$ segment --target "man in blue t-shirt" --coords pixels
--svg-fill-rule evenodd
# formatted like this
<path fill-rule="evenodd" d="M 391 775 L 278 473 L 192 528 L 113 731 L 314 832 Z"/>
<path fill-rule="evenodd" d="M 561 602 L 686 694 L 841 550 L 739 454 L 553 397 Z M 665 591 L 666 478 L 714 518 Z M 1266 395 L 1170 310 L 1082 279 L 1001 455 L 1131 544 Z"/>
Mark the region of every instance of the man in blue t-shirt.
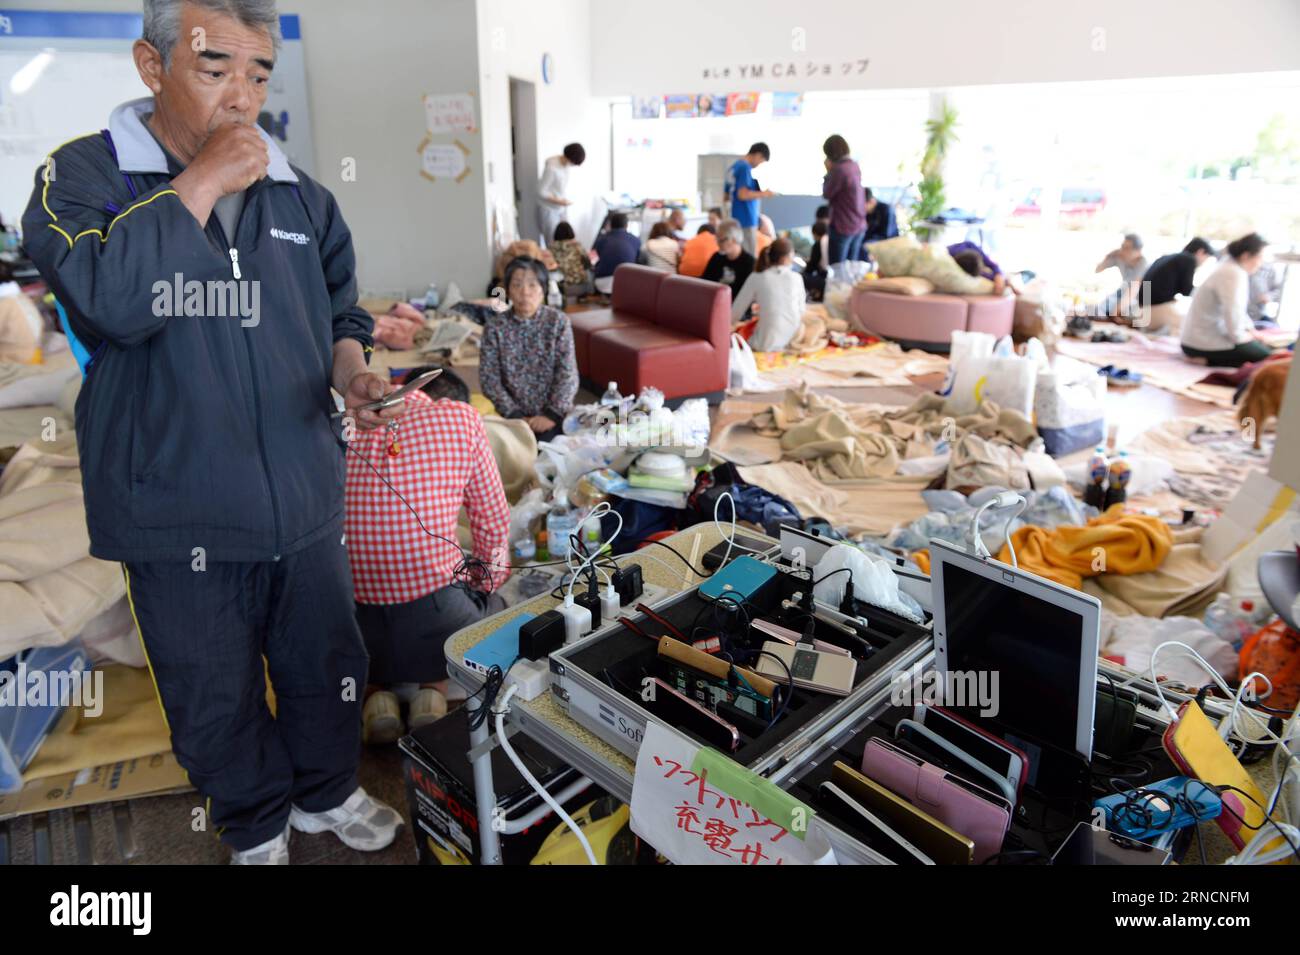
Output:
<path fill-rule="evenodd" d="M 744 249 L 751 255 L 757 255 L 757 238 L 760 215 L 760 199 L 773 197 L 776 193 L 770 190 L 760 190 L 752 171 L 770 159 L 770 149 L 766 143 L 759 142 L 752 145 L 746 155 L 734 163 L 728 171 L 724 193 L 731 203 L 731 215 L 742 227 L 744 239 Z"/>

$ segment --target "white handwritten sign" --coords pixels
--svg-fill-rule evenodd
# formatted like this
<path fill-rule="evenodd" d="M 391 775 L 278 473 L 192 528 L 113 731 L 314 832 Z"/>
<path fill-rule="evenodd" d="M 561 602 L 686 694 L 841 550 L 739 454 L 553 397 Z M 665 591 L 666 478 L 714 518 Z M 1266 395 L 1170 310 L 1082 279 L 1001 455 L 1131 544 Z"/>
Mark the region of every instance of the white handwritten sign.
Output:
<path fill-rule="evenodd" d="M 473 133 L 476 128 L 474 98 L 471 93 L 461 94 L 427 94 L 423 97 L 427 130 L 433 134 Z"/>
<path fill-rule="evenodd" d="M 701 749 L 650 721 L 639 750 L 631 804 L 631 826 L 634 832 L 675 864 L 725 864 L 752 865 L 836 864 L 834 853 L 813 811 L 760 777 L 713 750 Z"/>
<path fill-rule="evenodd" d="M 450 179 L 458 183 L 470 174 L 467 162 L 469 150 L 457 140 L 450 144 L 434 144 L 427 135 L 418 148 L 421 159 L 421 175 L 429 180 Z"/>

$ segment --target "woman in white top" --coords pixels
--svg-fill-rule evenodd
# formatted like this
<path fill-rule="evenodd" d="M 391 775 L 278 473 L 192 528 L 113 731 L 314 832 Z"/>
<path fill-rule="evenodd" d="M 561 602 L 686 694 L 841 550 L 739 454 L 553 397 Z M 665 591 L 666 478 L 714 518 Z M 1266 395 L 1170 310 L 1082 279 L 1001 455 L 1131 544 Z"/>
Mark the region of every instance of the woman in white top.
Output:
<path fill-rule="evenodd" d="M 1254 324 L 1248 315 L 1249 293 L 1249 277 L 1262 265 L 1262 251 L 1266 243 L 1258 234 L 1252 233 L 1229 244 L 1226 250 L 1228 256 L 1195 292 L 1181 330 L 1181 348 L 1189 357 L 1206 359 L 1211 366 L 1236 367 L 1262 360 L 1272 353 L 1272 349 L 1257 339 Z"/>
<path fill-rule="evenodd" d="M 654 224 L 651 230 L 650 236 L 645 245 L 646 264 L 653 268 L 676 274 L 680 258 L 680 244 L 673 234 L 672 227 L 668 221 L 662 221 Z"/>
<path fill-rule="evenodd" d="M 732 313 L 733 322 L 741 321 L 750 305 L 756 303 L 758 310 L 758 324 L 748 342 L 754 351 L 782 351 L 800 330 L 806 299 L 802 277 L 792 269 L 793 247 L 788 239 L 778 237 L 759 254 L 755 271 L 749 276 L 733 304 Z"/>

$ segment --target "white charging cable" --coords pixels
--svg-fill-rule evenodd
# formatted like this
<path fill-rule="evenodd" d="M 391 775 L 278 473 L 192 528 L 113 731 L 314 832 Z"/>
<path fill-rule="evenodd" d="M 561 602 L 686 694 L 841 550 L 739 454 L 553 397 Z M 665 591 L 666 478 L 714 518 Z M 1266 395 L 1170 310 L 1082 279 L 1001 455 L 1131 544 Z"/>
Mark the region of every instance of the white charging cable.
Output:
<path fill-rule="evenodd" d="M 612 546 L 621 532 L 623 525 L 623 517 L 610 506 L 608 502 L 603 502 L 594 507 L 579 524 L 581 528 L 593 517 L 599 518 L 611 513 L 617 520 L 617 527 L 608 540 L 599 542 L 573 574 L 569 584 L 566 596 L 566 604 L 572 603 L 574 586 L 585 568 L 590 565 L 602 552 L 605 546 Z"/>
<path fill-rule="evenodd" d="M 983 542 L 980 527 L 981 519 L 985 511 L 991 508 L 1002 509 L 1019 505 L 1017 509 L 1007 520 L 1004 532 L 1005 543 L 1010 553 L 1012 567 L 1018 568 L 1018 562 L 1011 536 L 1011 525 L 1027 507 L 1027 499 L 1016 491 L 1004 491 L 988 499 L 976 512 L 972 528 L 972 532 L 975 556 L 989 558 L 993 557 Z"/>
<path fill-rule="evenodd" d="M 550 793 L 534 776 L 509 744 L 504 727 L 504 718 L 508 710 L 510 700 L 518 689 L 518 684 L 511 684 L 500 704 L 500 708 L 494 711 L 498 744 L 525 779 L 538 794 L 559 816 L 580 841 L 590 865 L 598 865 L 590 843 L 581 829 Z"/>
<path fill-rule="evenodd" d="M 1267 821 L 1240 852 L 1226 861 L 1231 865 L 1263 865 L 1291 858 L 1295 855 L 1293 846 L 1300 843 L 1300 830 L 1293 825 L 1274 821 L 1272 817 L 1275 812 L 1285 778 L 1276 772 L 1278 757 L 1295 735 L 1295 728 L 1288 730 L 1280 737 L 1273 733 L 1258 713 L 1241 706 L 1247 687 L 1252 686 L 1255 678 L 1262 679 L 1266 685 L 1265 698 L 1272 692 L 1272 684 L 1265 675 L 1256 671 L 1245 675 L 1238 690 L 1233 691 L 1219 673 L 1192 647 L 1179 641 L 1165 641 L 1153 648 L 1149 670 L 1150 680 L 1163 707 L 1171 718 L 1176 718 L 1176 711 L 1165 697 L 1156 675 L 1156 661 L 1160 652 L 1167 647 L 1174 647 L 1196 660 L 1219 689 L 1233 698 L 1233 704 L 1228 714 L 1220 721 L 1219 734 L 1225 741 L 1230 734 L 1247 743 L 1259 743 L 1269 738 L 1279 746 L 1274 755 L 1274 768 L 1277 785 L 1266 806 L 1259 806 Z M 1265 853 L 1264 846 L 1278 838 L 1273 830 L 1282 835 L 1282 845 Z M 1238 717 L 1245 715 L 1253 725 L 1245 731 L 1237 725 Z"/>
<path fill-rule="evenodd" d="M 728 546 L 720 566 L 724 565 L 728 562 L 732 549 L 736 546 L 735 541 L 737 512 L 734 499 L 729 492 L 722 492 L 715 501 L 714 514 L 713 518 L 715 526 L 719 533 L 727 542 Z M 719 509 L 723 499 L 727 500 L 731 508 L 731 531 L 729 536 L 723 532 L 719 519 Z"/>
<path fill-rule="evenodd" d="M 1241 706 L 1247 687 L 1251 686 L 1256 678 L 1263 680 L 1266 686 L 1265 699 L 1272 691 L 1272 685 L 1266 676 L 1258 671 L 1248 674 L 1242 679 L 1240 688 L 1234 691 L 1208 661 L 1192 647 L 1180 641 L 1165 641 L 1153 648 L 1148 673 L 1152 684 L 1163 708 L 1171 719 L 1176 717 L 1177 711 L 1165 697 L 1156 675 L 1157 660 L 1162 650 L 1169 647 L 1175 647 L 1196 660 L 1222 692 L 1233 699 L 1233 705 L 1228 714 L 1220 721 L 1219 734 L 1225 741 L 1229 735 L 1235 735 L 1240 740 L 1247 743 L 1261 743 L 1267 740 L 1285 744 L 1287 736 L 1280 737 L 1269 729 L 1266 721 L 1255 711 Z M 1238 723 L 1243 716 L 1247 722 L 1247 727 L 1243 729 Z"/>

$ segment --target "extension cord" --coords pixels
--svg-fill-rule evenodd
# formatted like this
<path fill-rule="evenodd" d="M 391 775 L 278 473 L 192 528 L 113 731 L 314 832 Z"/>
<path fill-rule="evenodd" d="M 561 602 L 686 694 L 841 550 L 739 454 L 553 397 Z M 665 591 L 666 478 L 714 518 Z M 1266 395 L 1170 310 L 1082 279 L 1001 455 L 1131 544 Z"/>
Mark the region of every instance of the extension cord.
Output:
<path fill-rule="evenodd" d="M 658 603 L 671 596 L 673 592 L 662 586 L 644 582 L 642 594 L 627 604 L 621 606 L 621 613 L 635 613 L 636 604 L 644 604 L 653 608 Z"/>
<path fill-rule="evenodd" d="M 518 687 L 516 698 L 529 702 L 545 693 L 549 686 L 549 658 L 545 657 L 539 660 L 520 660 L 516 662 L 505 679 L 502 689 L 507 691 L 512 685 Z"/>

